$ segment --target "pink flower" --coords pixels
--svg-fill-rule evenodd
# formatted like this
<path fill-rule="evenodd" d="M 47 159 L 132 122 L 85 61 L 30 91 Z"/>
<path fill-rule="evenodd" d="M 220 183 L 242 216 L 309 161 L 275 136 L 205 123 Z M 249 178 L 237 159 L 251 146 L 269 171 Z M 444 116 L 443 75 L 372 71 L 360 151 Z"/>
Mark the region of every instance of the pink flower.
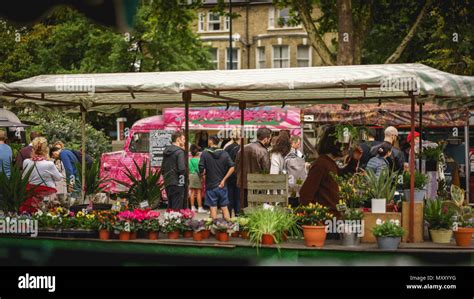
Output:
<path fill-rule="evenodd" d="M 195 214 L 192 210 L 188 209 L 182 209 L 178 211 L 183 215 L 181 216 L 185 219 L 189 219 L 193 218 Z"/>
<path fill-rule="evenodd" d="M 69 214 L 70 217 L 75 217 L 75 213 L 72 211 L 70 211 Z"/>

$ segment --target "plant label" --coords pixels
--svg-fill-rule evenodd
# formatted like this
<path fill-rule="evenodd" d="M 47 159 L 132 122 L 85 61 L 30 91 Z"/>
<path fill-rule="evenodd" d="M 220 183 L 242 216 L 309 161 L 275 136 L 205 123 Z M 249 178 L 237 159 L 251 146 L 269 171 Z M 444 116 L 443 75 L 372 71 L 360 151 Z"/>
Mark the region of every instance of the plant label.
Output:
<path fill-rule="evenodd" d="M 141 201 L 139 205 L 140 207 L 140 208 L 144 209 L 149 207 L 149 205 L 148 201 L 142 201 L 142 203 Z"/>

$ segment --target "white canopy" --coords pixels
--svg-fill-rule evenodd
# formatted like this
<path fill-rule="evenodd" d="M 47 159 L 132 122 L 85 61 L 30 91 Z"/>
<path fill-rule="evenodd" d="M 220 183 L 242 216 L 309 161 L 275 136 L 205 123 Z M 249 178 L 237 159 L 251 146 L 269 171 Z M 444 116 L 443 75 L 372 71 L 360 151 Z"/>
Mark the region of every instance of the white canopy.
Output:
<path fill-rule="evenodd" d="M 284 102 L 288 104 L 352 102 L 367 103 L 383 100 L 399 101 L 408 98 L 409 92 L 413 92 L 421 101 L 430 101 L 447 106 L 462 106 L 470 103 L 474 97 L 474 77 L 454 75 L 431 68 L 421 64 L 385 64 L 381 65 L 365 65 L 295 68 L 236 70 L 187 71 L 177 72 L 121 73 L 50 75 L 42 75 L 7 84 L 0 84 L 0 92 L 3 92 L 2 100 L 20 105 L 41 106 L 51 109 L 71 110 L 81 105 L 88 110 L 115 112 L 129 107 L 154 106 L 158 105 L 175 106 L 183 103 L 182 94 L 189 91 L 192 95 L 191 104 L 207 105 L 246 102 L 250 105 L 261 103 L 275 104 Z"/>

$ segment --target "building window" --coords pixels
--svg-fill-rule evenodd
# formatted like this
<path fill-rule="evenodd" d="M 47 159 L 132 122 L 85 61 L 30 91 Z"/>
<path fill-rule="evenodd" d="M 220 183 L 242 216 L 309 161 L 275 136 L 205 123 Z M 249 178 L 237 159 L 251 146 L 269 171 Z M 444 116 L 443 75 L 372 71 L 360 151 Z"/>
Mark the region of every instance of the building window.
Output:
<path fill-rule="evenodd" d="M 281 28 L 296 27 L 295 25 L 291 24 L 289 24 L 289 20 L 291 19 L 290 10 L 289 8 L 275 9 L 277 8 L 271 7 L 269 11 L 269 28 L 272 29 L 277 28 Z"/>
<path fill-rule="evenodd" d="M 290 66 L 289 59 L 289 47 L 287 46 L 273 46 L 273 68 L 287 68 Z"/>
<path fill-rule="evenodd" d="M 198 31 L 205 31 L 205 14 L 203 13 L 199 13 L 199 22 Z"/>
<path fill-rule="evenodd" d="M 219 69 L 219 61 L 218 48 L 212 48 L 210 49 L 211 57 L 211 61 L 213 65 L 213 69 Z"/>
<path fill-rule="evenodd" d="M 208 16 L 208 31 L 217 31 L 221 30 L 221 21 L 220 14 L 218 13 L 209 13 Z"/>
<path fill-rule="evenodd" d="M 224 30 L 230 30 L 230 18 L 231 17 L 227 16 L 225 18 L 224 26 Z"/>
<path fill-rule="evenodd" d="M 300 67 L 307 67 L 311 66 L 311 54 L 310 47 L 306 45 L 299 45 L 297 48 L 297 66 Z"/>
<path fill-rule="evenodd" d="M 266 67 L 265 54 L 265 47 L 257 47 L 257 63 L 256 68 L 264 68 Z"/>
<path fill-rule="evenodd" d="M 238 48 L 232 48 L 232 69 L 239 69 L 239 64 L 240 66 L 239 59 L 240 59 L 239 50 Z M 231 69 L 230 64 L 230 50 L 228 47 L 226 50 L 226 69 Z"/>

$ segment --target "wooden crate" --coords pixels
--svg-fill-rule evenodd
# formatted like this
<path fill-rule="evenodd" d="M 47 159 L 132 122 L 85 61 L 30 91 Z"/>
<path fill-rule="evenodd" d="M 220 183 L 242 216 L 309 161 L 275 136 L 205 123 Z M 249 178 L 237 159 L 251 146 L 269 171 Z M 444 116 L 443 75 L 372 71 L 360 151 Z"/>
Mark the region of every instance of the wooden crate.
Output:
<path fill-rule="evenodd" d="M 382 221 L 399 220 L 401 224 L 401 222 L 402 218 L 401 213 L 393 212 L 382 213 L 378 213 L 364 212 L 364 235 L 361 239 L 361 242 L 366 243 L 375 243 L 377 239 L 373 236 L 372 231 L 374 227 L 376 224 L 377 219 L 381 219 Z"/>
<path fill-rule="evenodd" d="M 423 212 L 424 204 L 415 202 L 414 219 L 415 223 L 414 232 L 414 242 L 419 243 L 424 241 L 423 235 L 424 229 L 424 223 Z M 402 242 L 407 242 L 408 238 L 409 226 L 409 208 L 410 202 L 402 202 L 402 225 L 405 231 L 405 234 L 402 239 Z"/>
<path fill-rule="evenodd" d="M 248 202 L 249 206 L 253 206 L 265 203 L 270 203 L 272 204 L 279 203 L 285 206 L 289 205 L 288 204 L 288 176 L 285 174 L 247 174 L 248 188 Z"/>

